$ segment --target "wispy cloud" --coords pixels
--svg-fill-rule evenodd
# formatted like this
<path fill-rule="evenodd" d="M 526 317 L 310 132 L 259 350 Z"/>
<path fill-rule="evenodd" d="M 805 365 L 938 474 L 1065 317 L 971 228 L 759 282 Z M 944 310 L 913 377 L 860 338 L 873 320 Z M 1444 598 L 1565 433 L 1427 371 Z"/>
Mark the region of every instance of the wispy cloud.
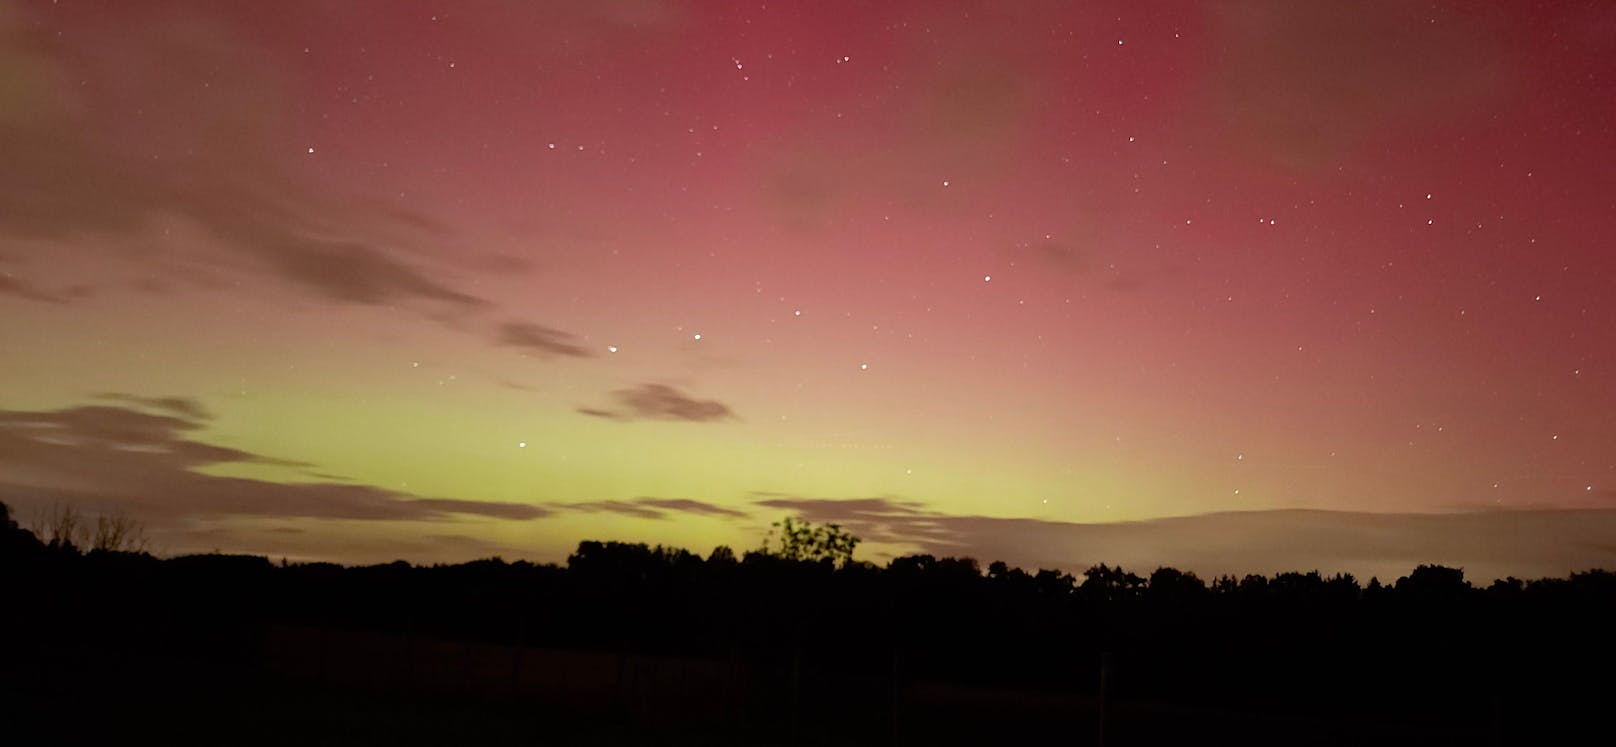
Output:
<path fill-rule="evenodd" d="M 59 37 L 12 6 L 0 20 L 0 64 L 10 82 L 0 94 L 5 136 L 0 143 L 0 238 L 55 240 L 95 235 L 113 258 L 149 243 L 153 223 L 179 220 L 205 234 L 213 248 L 203 262 L 235 274 L 267 274 L 328 302 L 366 305 L 425 304 L 435 313 L 470 311 L 486 303 L 457 287 L 429 258 L 445 235 L 431 220 L 402 207 L 347 200 L 288 168 L 286 139 L 272 128 L 293 106 L 279 93 L 288 86 L 268 55 L 226 23 L 109 6 L 73 34 Z M 43 301 L 65 300 L 12 277 L 0 278 L 0 292 Z M 159 244 L 154 255 L 140 254 L 142 275 L 196 262 L 167 262 L 175 250 Z M 125 120 L 143 123 L 133 129 L 107 124 Z M 62 81 L 75 81 L 70 94 L 61 93 Z M 161 138 L 143 138 L 142 133 L 163 133 Z"/>
<path fill-rule="evenodd" d="M 611 393 L 616 408 L 578 407 L 577 412 L 590 416 L 621 420 L 658 420 L 696 422 L 713 422 L 738 419 L 730 407 L 719 401 L 694 398 L 671 386 L 661 384 L 647 383 L 632 388 L 617 390 Z"/>
<path fill-rule="evenodd" d="M 95 394 L 96 399 L 123 403 L 156 410 L 195 421 L 203 421 L 211 418 L 209 411 L 195 398 L 178 396 L 152 397 L 114 392 Z"/>
<path fill-rule="evenodd" d="M 500 326 L 495 339 L 500 345 L 511 346 L 538 353 L 544 356 L 558 356 L 579 358 L 594 357 L 594 353 L 581 345 L 578 337 L 570 333 L 537 324 L 524 322 L 509 322 Z"/>
<path fill-rule="evenodd" d="M 1324 167 L 1343 151 L 1365 140 L 1410 127 L 1421 128 L 1488 109 L 1485 103 L 1509 91 L 1509 56 L 1499 51 L 1508 32 L 1503 15 L 1478 8 L 1476 12 L 1444 13 L 1440 25 L 1431 19 L 1429 9 L 1390 0 L 1345 3 L 1299 3 L 1278 1 L 1223 3 L 1208 7 L 1209 37 L 1219 47 L 1218 66 L 1209 72 L 1215 94 L 1203 118 L 1208 132 L 1259 157 L 1297 166 Z"/>
<path fill-rule="evenodd" d="M 71 298 L 67 295 L 48 291 L 7 273 L 0 273 L 0 294 L 9 295 L 32 301 L 57 304 L 67 303 Z"/>
<path fill-rule="evenodd" d="M 744 511 L 692 499 L 645 497 L 640 497 L 630 500 L 605 500 L 557 504 L 555 508 L 591 513 L 611 513 L 638 518 L 659 520 L 671 518 L 672 514 L 691 514 L 727 518 L 744 518 L 749 515 Z"/>
<path fill-rule="evenodd" d="M 528 504 L 423 497 L 371 485 L 328 482 L 287 483 L 205 474 L 199 468 L 240 463 L 294 465 L 299 464 L 196 440 L 196 434 L 204 424 L 202 405 L 185 398 L 146 398 L 114 394 L 145 409 L 107 405 L 94 405 L 47 411 L 0 410 L 0 494 L 20 502 L 64 501 L 86 506 L 111 506 L 157 524 L 200 518 L 255 517 L 412 521 L 444 520 L 458 515 L 520 520 L 541 518 L 551 511 Z"/>

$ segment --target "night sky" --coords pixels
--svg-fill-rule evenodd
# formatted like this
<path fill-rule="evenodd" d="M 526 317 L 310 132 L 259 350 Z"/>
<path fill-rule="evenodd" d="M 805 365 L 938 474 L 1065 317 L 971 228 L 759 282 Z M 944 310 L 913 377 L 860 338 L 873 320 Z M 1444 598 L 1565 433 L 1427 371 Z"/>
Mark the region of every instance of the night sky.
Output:
<path fill-rule="evenodd" d="M 782 516 L 840 522 L 865 538 L 865 559 L 916 551 L 1078 570 L 1100 561 L 1212 573 L 1321 569 L 1396 576 L 1421 561 L 1464 565 L 1471 576 L 1553 575 L 1616 562 L 1616 5 L 1604 3 L 1231 2 L 1227 3 L 783 2 L 0 2 L 0 497 L 22 514 L 58 502 L 140 518 L 159 553 L 220 550 L 342 562 L 561 559 L 583 538 L 752 549 Z"/>

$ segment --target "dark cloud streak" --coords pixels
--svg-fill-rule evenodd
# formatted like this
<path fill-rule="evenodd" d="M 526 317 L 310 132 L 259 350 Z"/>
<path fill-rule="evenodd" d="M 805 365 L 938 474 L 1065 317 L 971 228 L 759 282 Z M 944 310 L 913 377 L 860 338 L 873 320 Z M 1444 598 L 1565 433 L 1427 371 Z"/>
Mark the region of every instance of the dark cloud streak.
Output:
<path fill-rule="evenodd" d="M 692 499 L 641 497 L 630 500 L 605 500 L 559 504 L 557 508 L 588 513 L 611 513 L 638 518 L 660 520 L 671 518 L 671 514 L 679 513 L 701 515 L 725 518 L 744 518 L 748 516 L 746 512 Z"/>
<path fill-rule="evenodd" d="M 618 409 L 580 407 L 575 411 L 589 416 L 620 420 L 655 420 L 697 422 L 714 422 L 738 419 L 727 405 L 715 400 L 696 399 L 669 385 L 648 383 L 633 388 L 617 390 L 611 393 Z"/>
<path fill-rule="evenodd" d="M 124 403 L 157 410 L 194 421 L 203 421 L 211 419 L 211 414 L 201 402 L 193 398 L 177 396 L 163 397 L 151 397 L 114 392 L 95 394 L 95 399 Z"/>
<path fill-rule="evenodd" d="M 17 278 L 4 274 L 0 274 L 0 294 L 10 295 L 32 301 L 57 304 L 67 303 L 69 299 L 64 296 L 45 291 Z"/>
<path fill-rule="evenodd" d="M 580 344 L 576 335 L 559 330 L 532 323 L 522 322 L 510 322 L 500 325 L 496 339 L 499 344 L 536 352 L 544 356 L 557 356 L 579 358 L 594 357 L 594 353 Z"/>
<path fill-rule="evenodd" d="M 156 220 L 180 217 L 216 237 L 218 247 L 257 262 L 250 270 L 266 270 L 321 300 L 358 305 L 435 304 L 463 313 L 487 304 L 399 256 L 405 244 L 427 245 L 442 239 L 443 230 L 429 218 L 397 206 L 372 207 L 339 200 L 285 168 L 284 142 L 270 128 L 291 106 L 277 93 L 286 86 L 261 52 L 224 25 L 199 19 L 186 21 L 109 6 L 100 12 L 101 21 L 67 37 L 45 37 L 49 24 L 30 24 L 27 18 L 0 18 L 0 67 L 15 84 L 0 92 L 4 136 L 0 145 L 0 236 L 50 240 L 90 234 L 138 243 Z M 0 278 L 0 292 L 41 300 L 61 300 L 12 279 Z M 143 127 L 115 131 L 102 124 L 123 119 L 142 122 Z M 74 105 L 53 89 L 74 80 Z M 141 133 L 162 132 L 162 139 L 143 143 Z M 223 265 L 232 265 L 229 254 L 211 258 Z M 183 152 L 173 151 L 174 142 L 186 143 Z"/>
<path fill-rule="evenodd" d="M 126 394 L 112 396 L 171 413 L 161 415 L 120 406 L 94 405 L 50 411 L 0 410 L 0 494 L 11 500 L 40 502 L 61 501 L 90 506 L 109 504 L 161 527 L 185 520 L 228 516 L 413 521 L 443 520 L 458 514 L 517 520 L 541 518 L 551 511 L 525 504 L 420 497 L 375 486 L 327 482 L 283 483 L 202 473 L 200 468 L 228 464 L 308 466 L 193 440 L 201 425 L 199 404 L 183 398 L 141 398 Z"/>

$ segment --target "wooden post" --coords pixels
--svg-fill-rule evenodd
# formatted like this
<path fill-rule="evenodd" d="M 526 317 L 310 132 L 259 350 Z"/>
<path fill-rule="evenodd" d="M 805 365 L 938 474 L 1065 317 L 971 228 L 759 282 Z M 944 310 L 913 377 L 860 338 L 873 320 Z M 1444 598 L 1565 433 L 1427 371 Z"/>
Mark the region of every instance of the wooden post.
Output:
<path fill-rule="evenodd" d="M 526 645 L 525 632 L 525 614 L 519 610 L 517 617 L 517 630 L 515 650 L 513 656 L 511 691 L 513 699 L 519 698 L 521 691 L 521 680 L 523 660 Z"/>
<path fill-rule="evenodd" d="M 902 674 L 900 649 L 894 647 L 892 651 L 891 666 L 890 720 L 891 744 L 895 747 L 900 743 L 900 715 L 902 691 Z"/>
<path fill-rule="evenodd" d="M 415 623 L 413 614 L 407 614 L 406 619 L 406 627 L 404 639 L 404 665 L 405 671 L 403 680 L 406 691 L 413 692 L 415 680 Z"/>
<path fill-rule="evenodd" d="M 798 727 L 801 663 L 802 650 L 799 642 L 793 653 L 789 693 L 790 700 L 789 705 L 790 710 L 789 719 L 791 744 L 795 745 L 800 743 L 798 736 Z"/>
<path fill-rule="evenodd" d="M 731 643 L 726 661 L 719 702 L 719 719 L 720 731 L 730 737 L 727 741 L 732 743 L 737 742 L 737 731 L 733 727 L 731 722 L 734 709 L 732 701 L 737 691 L 736 679 L 738 666 L 737 661 L 738 657 L 735 645 Z"/>
<path fill-rule="evenodd" d="M 1492 697 L 1492 717 L 1491 721 L 1492 743 L 1495 747 L 1500 747 L 1504 744 L 1503 733 L 1503 711 L 1504 705 L 1502 696 L 1496 685 Z"/>
<path fill-rule="evenodd" d="M 1110 685 L 1112 665 L 1112 656 L 1110 652 L 1102 652 L 1100 667 L 1098 729 L 1098 747 L 1105 747 L 1109 706 Z"/>
<path fill-rule="evenodd" d="M 319 626 L 318 662 L 317 666 L 318 680 L 322 685 L 329 685 L 327 657 L 329 645 L 328 640 L 329 632 L 326 626 Z"/>
<path fill-rule="evenodd" d="M 630 669 L 629 653 L 626 647 L 619 651 L 618 660 L 617 695 L 619 714 L 618 723 L 620 727 L 626 727 L 632 708 L 630 701 L 631 696 L 629 683 Z"/>

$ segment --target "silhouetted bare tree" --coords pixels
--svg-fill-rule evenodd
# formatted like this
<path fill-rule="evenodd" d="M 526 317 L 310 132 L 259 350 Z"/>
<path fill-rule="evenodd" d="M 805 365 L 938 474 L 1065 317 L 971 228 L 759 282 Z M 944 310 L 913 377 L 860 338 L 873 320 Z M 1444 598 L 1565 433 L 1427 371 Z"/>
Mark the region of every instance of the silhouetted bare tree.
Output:
<path fill-rule="evenodd" d="M 88 547 L 89 551 L 112 552 L 128 552 L 138 553 L 146 551 L 146 541 L 143 525 L 125 514 L 119 513 L 102 513 L 96 517 L 93 527 L 88 528 Z"/>
<path fill-rule="evenodd" d="M 78 551 L 87 538 L 87 530 L 82 515 L 71 505 L 63 503 L 55 503 L 48 506 L 42 506 L 35 509 L 29 528 L 49 549 L 73 552 Z"/>
<path fill-rule="evenodd" d="M 49 549 L 73 552 L 89 551 L 138 553 L 146 551 L 147 547 L 143 524 L 128 515 L 115 511 L 98 513 L 93 519 L 66 502 L 36 508 L 29 528 Z"/>

